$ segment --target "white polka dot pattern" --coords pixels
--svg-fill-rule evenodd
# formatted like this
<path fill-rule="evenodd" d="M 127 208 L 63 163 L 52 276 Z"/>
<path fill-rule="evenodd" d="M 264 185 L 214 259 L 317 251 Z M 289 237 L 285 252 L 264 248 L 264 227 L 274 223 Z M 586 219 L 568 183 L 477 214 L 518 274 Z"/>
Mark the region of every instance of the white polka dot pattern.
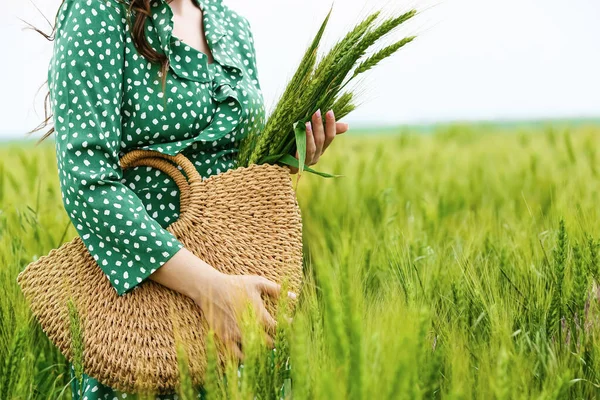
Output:
<path fill-rule="evenodd" d="M 253 37 L 248 20 L 227 7 L 221 0 L 193 0 L 203 11 L 206 38 L 215 62 L 208 64 L 207 55 L 189 46 L 173 35 L 173 13 L 166 0 L 151 0 L 151 17 L 146 20 L 145 33 L 150 45 L 167 56 L 170 63 L 166 78 L 166 93 L 162 94 L 160 66 L 147 61 L 135 48 L 126 19 L 127 0 L 64 0 L 59 9 L 53 57 L 49 65 L 48 78 L 54 116 L 57 161 L 64 207 L 86 246 L 120 296 L 132 290 L 184 246 L 165 228 L 179 217 L 179 193 L 175 183 L 162 172 L 145 166 L 122 170 L 119 164 L 120 156 L 135 148 L 150 149 L 169 154 L 184 153 L 195 165 L 201 176 L 207 177 L 235 167 L 239 142 L 248 132 L 263 129 L 265 122 L 264 102 L 258 78 Z M 82 382 L 70 381 L 74 399 L 107 399 L 136 398 L 135 395 L 119 392 L 84 374 Z M 156 395 L 156 399 L 178 399 L 175 395 Z"/>
<path fill-rule="evenodd" d="M 146 20 L 146 34 L 151 47 L 167 55 L 170 63 L 166 78 L 166 94 L 162 94 L 160 66 L 148 62 L 134 47 L 126 17 L 127 5 L 113 0 L 65 0 L 59 10 L 56 39 L 48 76 L 56 133 L 56 152 L 64 207 L 88 249 L 105 273 L 118 294 L 122 295 L 133 289 L 184 246 L 165 228 L 179 216 L 179 194 L 173 181 L 160 171 L 145 167 L 122 170 L 118 158 L 133 148 L 151 149 L 168 154 L 183 152 L 192 160 L 203 178 L 234 167 L 240 139 L 253 129 L 261 129 L 265 124 L 264 104 L 257 74 L 253 39 L 248 21 L 218 0 L 193 0 L 203 9 L 206 38 L 215 61 L 209 65 L 207 55 L 189 46 L 172 34 L 172 10 L 165 0 L 153 0 L 151 6 L 152 16 Z"/>

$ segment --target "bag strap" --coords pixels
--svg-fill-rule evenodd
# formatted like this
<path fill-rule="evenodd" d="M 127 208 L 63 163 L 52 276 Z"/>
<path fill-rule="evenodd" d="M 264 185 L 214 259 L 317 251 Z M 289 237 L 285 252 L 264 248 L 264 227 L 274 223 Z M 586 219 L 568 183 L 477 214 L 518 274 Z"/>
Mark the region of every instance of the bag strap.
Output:
<path fill-rule="evenodd" d="M 180 212 L 179 221 L 185 218 L 186 213 L 190 211 L 193 206 L 191 203 L 193 198 L 192 194 L 195 190 L 197 185 L 201 183 L 202 179 L 200 175 L 190 160 L 181 153 L 174 156 L 162 153 L 153 150 L 135 149 L 122 156 L 120 160 L 121 168 L 125 169 L 137 166 L 147 166 L 158 169 L 165 173 L 175 181 L 180 191 Z M 184 174 L 174 165 L 171 162 L 182 167 Z"/>
<path fill-rule="evenodd" d="M 192 162 L 185 156 L 181 153 L 174 155 L 165 154 L 154 150 L 136 149 L 130 151 L 121 157 L 120 161 L 122 168 L 128 168 L 129 164 L 132 162 L 142 158 L 160 158 L 168 160 L 182 167 L 182 168 L 186 175 L 190 185 L 200 183 L 202 179 Z"/>

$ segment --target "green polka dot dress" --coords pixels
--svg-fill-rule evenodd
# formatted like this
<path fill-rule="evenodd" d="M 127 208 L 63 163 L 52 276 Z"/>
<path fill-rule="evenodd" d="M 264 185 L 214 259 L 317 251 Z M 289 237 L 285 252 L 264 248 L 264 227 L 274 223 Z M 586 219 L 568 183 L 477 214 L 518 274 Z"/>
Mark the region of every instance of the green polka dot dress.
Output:
<path fill-rule="evenodd" d="M 135 49 L 126 15 L 128 0 L 64 0 L 58 11 L 54 49 L 48 72 L 48 82 L 54 119 L 57 163 L 64 207 L 84 243 L 119 296 L 134 290 L 184 246 L 165 228 L 179 217 L 179 193 L 174 181 L 161 171 L 143 166 L 122 170 L 119 158 L 131 149 L 149 149 L 172 155 L 182 152 L 191 160 L 203 178 L 235 167 L 239 141 L 250 131 L 263 128 L 265 123 L 264 101 L 258 79 L 252 32 L 247 19 L 229 8 L 220 0 L 193 0 L 203 11 L 204 32 L 215 62 L 209 63 L 206 54 L 189 46 L 173 34 L 173 13 L 166 0 L 150 0 L 150 15 L 145 22 L 145 34 L 150 46 L 168 56 L 169 64 L 166 79 L 166 92 L 162 93 L 160 65 L 151 63 Z M 102 385 L 92 377 L 85 375 L 82 382 L 72 379 L 73 399 L 111 399 L 136 398 Z M 177 399 L 175 394 L 156 399 Z"/>

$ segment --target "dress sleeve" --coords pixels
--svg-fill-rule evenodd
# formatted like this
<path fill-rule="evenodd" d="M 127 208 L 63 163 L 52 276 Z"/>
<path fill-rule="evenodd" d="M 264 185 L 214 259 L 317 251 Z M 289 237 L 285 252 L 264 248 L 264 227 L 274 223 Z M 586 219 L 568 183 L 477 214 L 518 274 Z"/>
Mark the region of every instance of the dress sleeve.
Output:
<path fill-rule="evenodd" d="M 248 50 L 247 55 L 249 72 L 253 85 L 256 87 L 258 95 L 258 105 L 255 110 L 256 115 L 252 120 L 254 125 L 248 130 L 257 133 L 263 130 L 266 124 L 266 113 L 264 95 L 262 91 L 258 70 L 257 59 L 253 33 L 249 20 L 245 16 L 244 18 L 246 29 L 246 35 L 248 43 Z"/>
<path fill-rule="evenodd" d="M 248 39 L 249 49 L 248 55 L 249 69 L 249 73 L 252 78 L 253 82 L 262 94 L 262 90 L 258 74 L 257 61 L 255 47 L 254 42 L 254 38 L 249 20 L 245 17 L 243 17 L 245 22 L 246 30 L 246 34 Z"/>
<path fill-rule="evenodd" d="M 121 104 L 123 96 L 125 19 L 124 10 L 113 0 L 65 0 L 60 9 L 53 55 L 49 70 L 49 86 L 54 119 L 56 152 L 60 186 L 64 207 L 83 242 L 119 295 L 125 294 L 142 282 L 184 246 L 177 238 L 149 216 L 140 198 L 122 182 L 123 172 L 119 162 L 119 154 L 121 143 Z"/>

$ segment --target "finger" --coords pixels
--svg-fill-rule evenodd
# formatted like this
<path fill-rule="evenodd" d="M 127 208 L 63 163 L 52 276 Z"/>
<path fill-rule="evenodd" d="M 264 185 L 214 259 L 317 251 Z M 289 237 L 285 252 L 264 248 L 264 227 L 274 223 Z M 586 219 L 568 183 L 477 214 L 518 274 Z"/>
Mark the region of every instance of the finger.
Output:
<path fill-rule="evenodd" d="M 267 331 L 272 334 L 276 333 L 276 328 L 277 322 L 268 311 L 265 306 L 260 297 L 256 303 L 257 309 L 260 316 L 262 324 L 264 325 Z"/>
<path fill-rule="evenodd" d="M 257 288 L 262 292 L 266 294 L 276 298 L 280 295 L 281 289 L 281 285 L 278 284 L 264 277 L 258 277 Z M 287 294 L 290 299 L 295 300 L 297 299 L 297 294 L 288 290 Z"/>
<path fill-rule="evenodd" d="M 298 171 L 298 167 L 293 167 L 295 166 L 288 165 L 289 170 L 290 168 L 290 173 L 292 174 L 296 174 Z M 298 159 L 299 157 L 298 152 L 296 149 L 295 158 Z"/>
<path fill-rule="evenodd" d="M 241 333 L 237 324 L 231 323 L 228 325 L 221 322 L 219 331 L 215 331 L 216 336 L 218 337 L 220 341 L 224 346 L 228 356 L 234 356 L 238 359 L 243 360 L 243 353 L 241 349 L 241 345 L 242 341 Z"/>
<path fill-rule="evenodd" d="M 242 342 L 242 334 L 236 319 L 235 317 L 231 317 L 228 322 L 222 323 L 221 336 L 224 342 L 230 341 L 234 341 L 240 343 Z"/>
<path fill-rule="evenodd" d="M 323 147 L 323 151 L 328 147 L 336 136 L 337 126 L 333 110 L 329 110 L 326 114 L 325 118 L 326 120 L 325 137 L 325 141 Z"/>
<path fill-rule="evenodd" d="M 244 361 L 245 356 L 242 351 L 239 343 L 233 340 L 228 340 L 230 341 L 225 342 L 227 350 L 228 351 L 230 356 L 232 355 L 237 359 L 242 362 Z"/>
<path fill-rule="evenodd" d="M 315 153 L 312 161 L 313 165 L 317 163 L 322 152 L 325 140 L 325 130 L 323 126 L 323 121 L 320 108 L 318 111 L 313 114 L 312 119 L 313 134 L 315 143 Z"/>
<path fill-rule="evenodd" d="M 348 123 L 340 122 L 336 122 L 336 134 L 341 134 L 346 132 L 347 130 L 348 132 L 349 127 Z"/>
<path fill-rule="evenodd" d="M 257 286 L 260 291 L 267 294 L 268 295 L 273 297 L 276 298 L 278 297 L 280 293 L 281 287 L 280 285 L 266 278 L 262 277 L 260 277 L 257 283 Z"/>
<path fill-rule="evenodd" d="M 306 157 L 304 163 L 307 165 L 312 165 L 312 161 L 314 157 L 316 147 L 314 139 L 314 128 L 311 122 L 307 122 L 306 146 Z"/>
<path fill-rule="evenodd" d="M 264 336 L 268 347 L 272 349 L 274 348 L 274 340 L 272 337 L 272 336 L 265 332 Z"/>

